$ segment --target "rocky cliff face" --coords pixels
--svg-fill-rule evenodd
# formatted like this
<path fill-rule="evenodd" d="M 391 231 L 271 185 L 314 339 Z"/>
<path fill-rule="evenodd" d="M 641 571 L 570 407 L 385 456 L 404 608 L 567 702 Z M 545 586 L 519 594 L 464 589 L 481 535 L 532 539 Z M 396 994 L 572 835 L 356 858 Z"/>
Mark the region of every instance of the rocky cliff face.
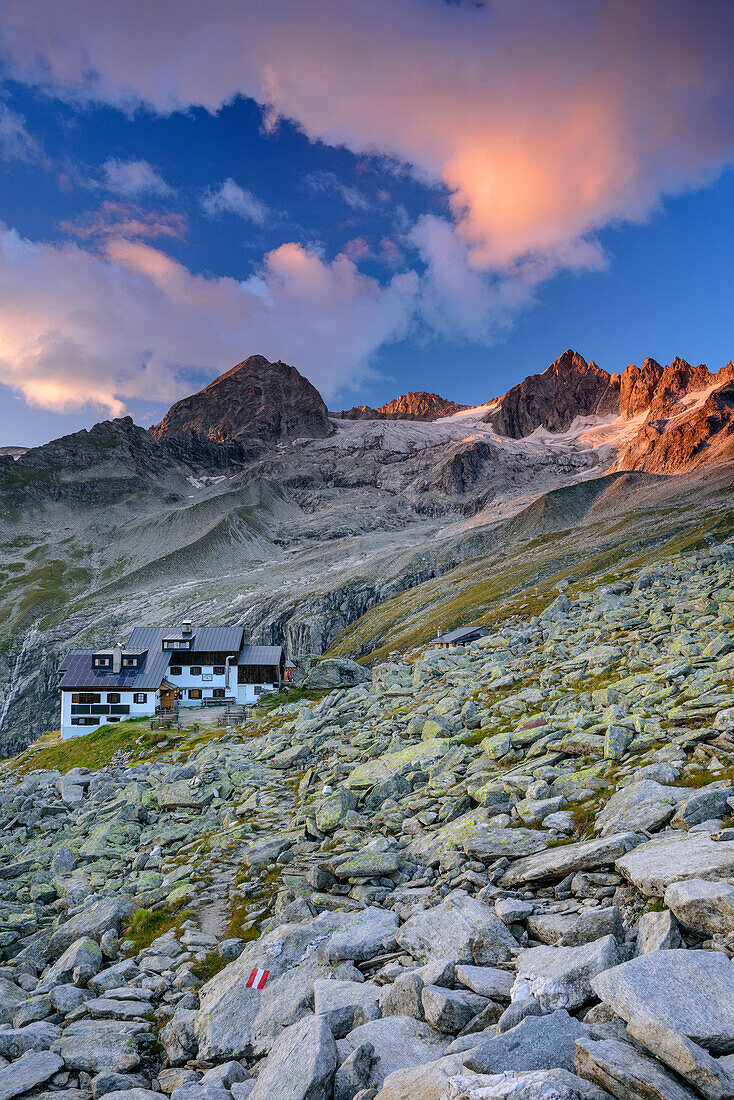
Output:
<path fill-rule="evenodd" d="M 619 451 L 616 468 L 643 470 L 659 473 L 674 474 L 708 464 L 722 463 L 734 459 L 734 419 L 732 415 L 732 397 L 734 367 L 731 363 L 713 374 L 703 365 L 693 366 L 678 357 L 665 367 L 648 358 L 640 370 L 632 364 L 623 372 L 621 380 L 621 414 L 628 419 L 645 416 L 638 433 Z"/>
<path fill-rule="evenodd" d="M 359 420 L 395 419 L 429 421 L 456 414 L 470 407 L 444 398 L 436 394 L 425 391 L 411 391 L 376 409 L 366 405 L 356 406 L 349 410 L 330 414 L 338 419 Z"/>
<path fill-rule="evenodd" d="M 630 469 L 672 474 L 706 465 L 734 460 L 734 382 L 730 381 L 710 393 L 702 405 L 671 420 L 654 419 L 651 414 L 634 439 L 619 453 L 617 469 Z"/>
<path fill-rule="evenodd" d="M 615 469 L 671 474 L 694 469 L 704 464 L 729 461 L 734 454 L 728 387 L 734 377 L 734 366 L 730 364 L 713 374 L 703 365 L 693 366 L 679 357 L 666 367 L 647 357 L 640 368 L 631 363 L 620 375 L 608 373 L 569 349 L 542 374 L 532 375 L 506 393 L 485 418 L 500 432 L 514 438 L 524 438 L 540 427 L 554 433 L 566 432 L 577 418 L 619 416 L 622 421 L 641 420 L 631 439 L 621 423 L 619 436 L 627 438 L 619 448 Z"/>
<path fill-rule="evenodd" d="M 552 432 L 562 432 L 569 428 L 576 417 L 594 415 L 602 416 L 619 410 L 620 375 L 612 375 L 601 369 L 592 361 L 587 363 L 578 352 L 568 349 L 541 374 L 531 375 L 500 398 L 498 410 L 488 413 L 487 420 L 495 425 L 497 430 L 513 438 L 523 438 L 540 426 Z"/>
<path fill-rule="evenodd" d="M 199 392 L 174 404 L 161 422 L 150 429 L 154 438 L 165 441 L 202 440 L 215 444 L 244 443 L 249 445 L 266 444 L 299 437 L 326 438 L 333 432 L 325 403 L 314 386 L 293 367 L 281 362 L 271 363 L 264 356 L 254 355 L 237 365 Z"/>

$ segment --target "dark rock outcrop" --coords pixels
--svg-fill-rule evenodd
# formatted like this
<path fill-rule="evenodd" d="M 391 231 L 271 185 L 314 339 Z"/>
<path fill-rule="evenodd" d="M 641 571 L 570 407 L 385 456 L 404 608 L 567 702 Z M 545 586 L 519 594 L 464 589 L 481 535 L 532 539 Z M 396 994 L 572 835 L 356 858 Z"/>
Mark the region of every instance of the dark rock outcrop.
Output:
<path fill-rule="evenodd" d="M 16 459 L 6 459 L 0 467 L 0 493 L 6 502 L 16 505 L 53 500 L 61 500 L 87 506 L 118 499 L 121 493 L 135 491 L 156 483 L 161 467 L 160 448 L 145 429 L 134 424 L 132 418 L 128 416 L 101 422 L 91 428 L 66 435 L 41 446 L 28 449 Z"/>
<path fill-rule="evenodd" d="M 151 427 L 150 432 L 155 439 L 169 441 L 205 441 L 211 444 L 265 444 L 299 437 L 326 438 L 333 432 L 325 403 L 314 386 L 293 367 L 281 362 L 272 363 L 260 355 L 254 355 L 234 367 L 197 393 L 174 404 L 160 423 Z"/>
<path fill-rule="evenodd" d="M 335 418 L 354 420 L 386 420 L 390 419 L 432 421 L 444 417 L 453 415 L 470 407 L 444 398 L 439 395 L 425 391 L 411 391 L 376 409 L 366 405 L 356 406 L 349 410 L 329 414 Z"/>
<path fill-rule="evenodd" d="M 486 419 L 494 424 L 497 430 L 513 438 L 523 438 L 540 426 L 552 432 L 563 432 L 569 428 L 577 416 L 604 415 L 619 411 L 620 375 L 612 375 L 598 367 L 593 361 L 587 363 L 578 352 L 568 349 L 541 374 L 531 375 L 510 390 L 501 398 L 499 408 L 489 413 Z"/>

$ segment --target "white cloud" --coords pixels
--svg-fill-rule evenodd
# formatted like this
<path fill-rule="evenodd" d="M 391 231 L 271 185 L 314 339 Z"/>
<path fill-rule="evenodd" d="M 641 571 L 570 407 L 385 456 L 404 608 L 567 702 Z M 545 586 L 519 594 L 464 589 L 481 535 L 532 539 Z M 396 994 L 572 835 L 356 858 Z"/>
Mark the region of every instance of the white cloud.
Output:
<path fill-rule="evenodd" d="M 41 146 L 37 139 L 27 130 L 24 117 L 20 114 L 10 109 L 5 102 L 0 101 L 0 152 L 3 158 L 7 160 L 13 159 L 30 162 L 36 162 L 44 159 Z"/>
<path fill-rule="evenodd" d="M 458 238 L 451 222 L 431 215 L 420 217 L 407 239 L 418 251 L 426 269 L 421 279 L 418 310 L 428 329 L 441 336 L 453 336 L 458 332 L 473 340 L 492 342 L 504 334 L 510 322 L 522 308 L 527 307 L 532 302 L 532 281 L 521 274 L 491 276 L 473 269 L 468 260 L 466 245 Z"/>
<path fill-rule="evenodd" d="M 104 182 L 107 189 L 115 194 L 127 197 L 134 197 L 145 195 L 166 196 L 172 194 L 173 190 L 154 167 L 144 160 L 122 161 L 111 157 L 103 164 Z"/>
<path fill-rule="evenodd" d="M 314 251 L 290 242 L 267 254 L 260 273 L 244 283 L 231 278 L 197 276 L 149 244 L 119 237 L 104 239 L 97 254 L 73 244 L 57 246 L 27 241 L 7 228 L 0 233 L 0 381 L 25 396 L 30 404 L 62 412 L 89 404 L 118 416 L 132 397 L 169 402 L 191 391 L 183 372 L 190 368 L 217 374 L 254 352 L 295 363 L 328 396 L 366 376 L 372 354 L 382 343 L 403 335 L 412 315 L 417 288 L 415 275 L 397 275 L 386 287 L 361 273 L 345 255 L 328 264 Z"/>
<path fill-rule="evenodd" d="M 205 212 L 210 216 L 214 217 L 226 213 L 232 214 L 259 225 L 263 225 L 267 218 L 268 208 L 250 192 L 236 183 L 232 178 L 227 178 L 218 189 L 208 189 L 201 198 L 201 204 Z"/>
<path fill-rule="evenodd" d="M 342 183 L 334 172 L 318 171 L 305 176 L 304 181 L 311 190 L 317 193 L 324 193 L 337 195 L 347 206 L 354 210 L 367 211 L 372 207 L 368 197 L 358 188 Z"/>

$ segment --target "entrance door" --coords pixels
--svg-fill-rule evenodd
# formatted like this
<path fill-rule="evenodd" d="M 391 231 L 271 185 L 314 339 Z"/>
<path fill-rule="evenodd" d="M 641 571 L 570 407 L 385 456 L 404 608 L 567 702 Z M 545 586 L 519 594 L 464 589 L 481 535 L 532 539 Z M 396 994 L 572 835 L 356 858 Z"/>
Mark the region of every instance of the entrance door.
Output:
<path fill-rule="evenodd" d="M 162 714 L 172 714 L 174 711 L 174 707 L 176 695 L 175 689 L 161 686 L 160 693 L 160 708 Z"/>

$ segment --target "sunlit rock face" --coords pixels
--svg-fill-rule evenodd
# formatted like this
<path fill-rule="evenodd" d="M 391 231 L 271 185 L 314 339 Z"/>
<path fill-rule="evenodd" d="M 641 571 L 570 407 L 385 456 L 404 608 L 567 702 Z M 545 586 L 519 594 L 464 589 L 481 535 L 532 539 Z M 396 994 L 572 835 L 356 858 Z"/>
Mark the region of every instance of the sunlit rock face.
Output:
<path fill-rule="evenodd" d="M 337 418 L 353 420 L 393 419 L 432 421 L 466 410 L 469 406 L 463 405 L 426 391 L 411 391 L 385 404 L 378 409 L 374 409 L 367 405 L 355 406 L 348 410 L 334 414 Z"/>

